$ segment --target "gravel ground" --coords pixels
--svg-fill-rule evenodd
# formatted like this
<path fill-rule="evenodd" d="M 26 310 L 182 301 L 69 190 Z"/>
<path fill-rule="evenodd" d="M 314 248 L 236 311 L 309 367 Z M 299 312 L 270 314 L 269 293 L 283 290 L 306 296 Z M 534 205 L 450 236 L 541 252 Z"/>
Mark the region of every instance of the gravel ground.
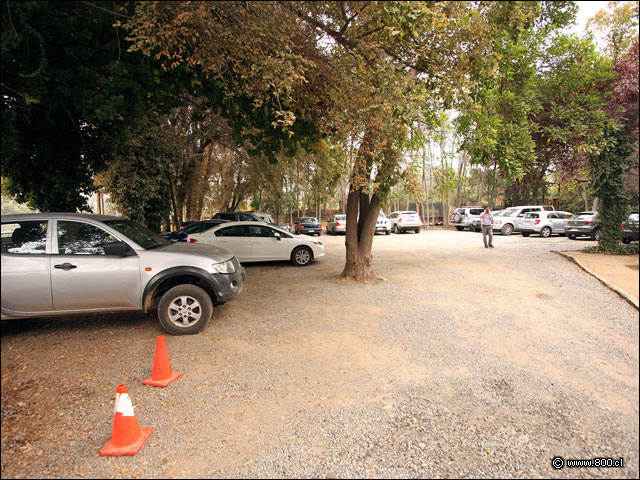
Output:
<path fill-rule="evenodd" d="M 2 478 L 180 478 L 415 477 L 474 478 L 638 478 L 638 311 L 574 264 L 550 251 L 582 248 L 594 243 L 557 238 L 494 237 L 495 250 L 482 248 L 481 234 L 438 229 L 414 234 L 375 236 L 373 265 L 385 281 L 364 286 L 336 279 L 344 264 L 344 237 L 323 237 L 328 255 L 305 269 L 285 264 L 248 264 L 245 290 L 240 297 L 214 310 L 214 317 L 203 333 L 187 337 L 165 336 L 173 369 L 185 374 L 164 390 L 141 384 L 150 375 L 157 336 L 163 333 L 153 315 L 125 314 L 4 322 L 2 326 Z M 155 428 L 137 456 L 99 457 L 99 451 L 111 436 L 115 389 L 119 383 L 127 384 L 140 426 Z M 551 459 L 557 455 L 567 459 L 624 458 L 624 468 L 551 468 Z"/>

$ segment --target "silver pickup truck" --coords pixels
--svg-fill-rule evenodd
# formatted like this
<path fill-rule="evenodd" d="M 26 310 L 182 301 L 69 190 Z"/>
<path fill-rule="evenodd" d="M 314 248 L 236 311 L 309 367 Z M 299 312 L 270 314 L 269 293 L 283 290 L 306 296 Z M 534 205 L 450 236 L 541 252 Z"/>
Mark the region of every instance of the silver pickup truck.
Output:
<path fill-rule="evenodd" d="M 1 311 L 3 320 L 21 318 L 135 310 L 146 312 L 155 308 L 161 325 L 169 332 L 177 335 L 198 333 L 206 326 L 212 315 L 214 305 L 219 305 L 234 298 L 243 290 L 245 270 L 230 252 L 219 247 L 171 242 L 128 219 L 103 215 L 64 213 L 2 215 L 1 246 Z"/>

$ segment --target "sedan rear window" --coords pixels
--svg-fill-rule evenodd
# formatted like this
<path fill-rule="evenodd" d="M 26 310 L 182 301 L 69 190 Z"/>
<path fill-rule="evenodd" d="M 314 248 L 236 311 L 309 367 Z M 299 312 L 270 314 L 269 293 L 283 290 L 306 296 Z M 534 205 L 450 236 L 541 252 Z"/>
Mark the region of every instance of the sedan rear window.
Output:
<path fill-rule="evenodd" d="M 247 231 L 247 226 L 243 225 L 234 225 L 232 226 L 226 227 L 216 231 L 214 236 L 221 237 L 240 237 L 249 236 L 248 229 Z"/>
<path fill-rule="evenodd" d="M 575 215 L 574 215 L 573 219 L 578 220 L 588 220 L 595 216 L 595 214 L 591 212 L 586 212 L 582 213 L 579 213 Z"/>

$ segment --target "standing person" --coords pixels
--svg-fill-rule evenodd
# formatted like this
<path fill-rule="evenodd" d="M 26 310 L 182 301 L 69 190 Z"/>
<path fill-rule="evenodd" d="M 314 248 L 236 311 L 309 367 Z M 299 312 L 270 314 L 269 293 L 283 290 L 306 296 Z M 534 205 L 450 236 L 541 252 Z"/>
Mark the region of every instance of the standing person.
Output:
<path fill-rule="evenodd" d="M 485 206 L 484 212 L 480 215 L 482 231 L 482 235 L 485 248 L 494 248 L 492 244 L 493 236 L 493 217 L 488 206 Z M 487 235 L 488 237 L 488 244 L 487 241 Z"/>

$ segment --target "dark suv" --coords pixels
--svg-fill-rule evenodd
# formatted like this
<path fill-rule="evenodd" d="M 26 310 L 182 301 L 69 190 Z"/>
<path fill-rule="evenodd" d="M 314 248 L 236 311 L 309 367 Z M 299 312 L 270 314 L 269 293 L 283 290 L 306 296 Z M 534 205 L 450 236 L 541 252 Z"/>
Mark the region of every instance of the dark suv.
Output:
<path fill-rule="evenodd" d="M 623 243 L 627 244 L 633 241 L 639 241 L 639 211 L 633 211 L 629 216 L 626 221 L 621 224 L 622 235 L 622 239 Z"/>
<path fill-rule="evenodd" d="M 565 233 L 568 238 L 573 240 L 580 236 L 586 236 L 591 237 L 592 240 L 599 241 L 600 237 L 600 231 L 599 216 L 598 212 L 590 211 L 586 211 L 584 212 L 580 212 L 571 217 L 565 227 Z"/>

